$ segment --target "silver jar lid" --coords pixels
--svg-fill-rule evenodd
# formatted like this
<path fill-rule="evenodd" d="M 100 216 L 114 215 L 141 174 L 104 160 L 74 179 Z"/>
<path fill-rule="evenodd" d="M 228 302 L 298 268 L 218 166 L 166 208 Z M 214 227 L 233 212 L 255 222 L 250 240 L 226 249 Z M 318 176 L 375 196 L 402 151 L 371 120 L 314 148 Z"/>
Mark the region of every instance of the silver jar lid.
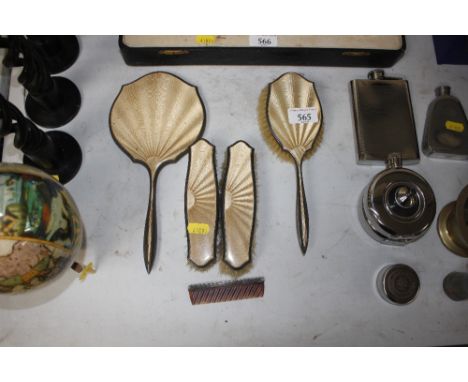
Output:
<path fill-rule="evenodd" d="M 360 213 L 361 223 L 366 231 L 375 239 L 381 242 L 389 244 L 405 244 L 417 240 L 428 230 L 435 216 L 436 210 L 435 196 L 428 182 L 421 176 L 415 172 L 405 168 L 401 168 L 401 163 L 398 156 L 389 158 L 389 167 L 375 176 L 363 192 Z"/>
<path fill-rule="evenodd" d="M 420 282 L 416 272 L 409 266 L 402 264 L 397 264 L 395 265 L 390 265 L 383 268 L 379 273 L 377 277 L 377 288 L 382 298 L 391 303 L 399 305 L 403 305 L 408 304 L 414 300 L 420 288 Z"/>

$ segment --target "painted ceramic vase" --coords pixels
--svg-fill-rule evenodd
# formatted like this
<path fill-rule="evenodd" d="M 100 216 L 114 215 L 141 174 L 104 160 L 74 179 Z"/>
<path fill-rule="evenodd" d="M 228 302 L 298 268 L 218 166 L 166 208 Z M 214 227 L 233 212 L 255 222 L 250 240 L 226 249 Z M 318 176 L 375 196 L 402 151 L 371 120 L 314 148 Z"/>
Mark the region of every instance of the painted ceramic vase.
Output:
<path fill-rule="evenodd" d="M 71 265 L 72 259 L 81 249 L 83 238 L 83 231 L 82 222 L 77 208 L 70 195 L 62 185 L 47 174 L 35 168 L 19 164 L 0 164 L 0 293 L 5 293 L 25 291 L 43 284 L 52 280 Z"/>

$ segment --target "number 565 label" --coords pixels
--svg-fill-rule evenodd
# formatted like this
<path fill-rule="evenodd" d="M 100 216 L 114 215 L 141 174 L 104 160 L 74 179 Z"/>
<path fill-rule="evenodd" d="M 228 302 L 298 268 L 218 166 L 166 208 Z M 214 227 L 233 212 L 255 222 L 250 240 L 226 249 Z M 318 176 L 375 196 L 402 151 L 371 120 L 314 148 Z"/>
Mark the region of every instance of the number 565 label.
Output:
<path fill-rule="evenodd" d="M 288 108 L 288 120 L 290 124 L 295 124 L 314 123 L 318 122 L 318 115 L 317 108 L 313 107 L 306 108 Z"/>

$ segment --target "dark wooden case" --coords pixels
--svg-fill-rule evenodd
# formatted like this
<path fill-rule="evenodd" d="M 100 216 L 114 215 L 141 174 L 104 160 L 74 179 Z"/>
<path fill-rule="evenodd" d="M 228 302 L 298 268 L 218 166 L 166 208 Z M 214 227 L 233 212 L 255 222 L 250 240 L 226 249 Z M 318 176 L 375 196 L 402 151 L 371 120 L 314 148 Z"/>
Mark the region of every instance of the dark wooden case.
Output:
<path fill-rule="evenodd" d="M 321 36 L 316 39 L 324 38 L 335 47 L 322 47 L 312 44 L 294 43 L 294 37 L 301 41 L 315 38 L 314 36 L 278 36 L 278 47 L 253 47 L 248 44 L 248 36 L 216 36 L 221 42 L 208 45 L 201 45 L 193 44 L 181 45 L 181 40 L 187 40 L 188 36 L 153 36 L 155 40 L 143 45 L 133 45 L 126 40 L 135 38 L 135 36 L 119 36 L 119 46 L 123 57 L 127 65 L 135 66 L 184 65 L 280 65 L 303 66 L 369 67 L 376 68 L 390 67 L 396 63 L 404 54 L 406 47 L 404 36 Z M 379 39 L 383 42 L 385 38 L 392 39 L 397 42 L 391 49 L 385 47 L 379 48 Z M 230 38 L 238 40 L 245 39 L 247 43 L 234 45 L 222 43 Z M 369 44 L 357 44 L 352 38 L 364 40 L 376 40 Z M 337 47 L 343 39 L 351 42 L 347 47 L 345 40 L 343 46 Z M 289 44 L 281 44 L 281 38 L 287 38 Z M 137 36 L 143 38 L 152 39 L 148 36 Z M 333 38 L 337 39 L 337 43 L 333 42 Z M 195 35 L 192 39 L 195 43 Z"/>

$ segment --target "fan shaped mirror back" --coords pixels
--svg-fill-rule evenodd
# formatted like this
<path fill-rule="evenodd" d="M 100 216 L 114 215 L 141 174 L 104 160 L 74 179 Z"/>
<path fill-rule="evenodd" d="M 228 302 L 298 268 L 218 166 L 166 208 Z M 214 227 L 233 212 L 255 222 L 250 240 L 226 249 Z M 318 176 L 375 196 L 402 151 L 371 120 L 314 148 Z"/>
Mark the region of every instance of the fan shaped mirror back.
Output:
<path fill-rule="evenodd" d="M 191 144 L 197 140 L 203 130 L 205 118 L 204 108 L 196 87 L 189 84 L 174 75 L 163 72 L 155 72 L 144 76 L 133 82 L 123 86 L 112 107 L 110 118 L 111 131 L 115 139 L 123 150 L 134 160 L 146 165 L 153 170 L 166 161 L 173 161 L 186 151 Z"/>

